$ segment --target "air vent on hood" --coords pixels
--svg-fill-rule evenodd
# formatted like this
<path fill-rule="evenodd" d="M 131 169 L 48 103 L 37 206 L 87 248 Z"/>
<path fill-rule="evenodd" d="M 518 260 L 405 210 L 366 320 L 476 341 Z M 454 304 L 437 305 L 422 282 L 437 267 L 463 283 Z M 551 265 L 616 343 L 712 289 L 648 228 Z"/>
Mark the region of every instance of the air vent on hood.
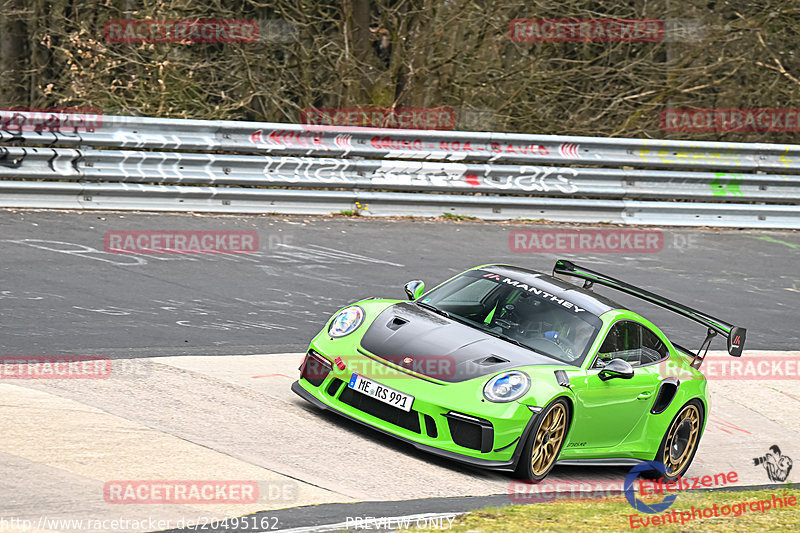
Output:
<path fill-rule="evenodd" d="M 478 364 L 485 365 L 491 365 L 503 363 L 507 363 L 509 361 L 493 354 L 485 358 L 477 361 Z"/>
<path fill-rule="evenodd" d="M 400 317 L 395 316 L 387 325 L 388 328 L 395 331 L 408 322 L 408 320 Z"/>

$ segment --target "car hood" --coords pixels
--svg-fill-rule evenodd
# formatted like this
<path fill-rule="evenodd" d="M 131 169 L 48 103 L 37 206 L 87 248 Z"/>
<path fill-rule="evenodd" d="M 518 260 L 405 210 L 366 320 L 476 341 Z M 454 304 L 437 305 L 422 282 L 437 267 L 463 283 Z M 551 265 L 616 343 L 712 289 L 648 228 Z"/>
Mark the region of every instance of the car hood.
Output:
<path fill-rule="evenodd" d="M 458 382 L 522 366 L 537 365 L 569 366 L 567 364 L 510 343 L 469 326 L 427 310 L 408 302 L 403 302 L 387 308 L 373 321 L 361 340 L 361 347 L 373 355 L 428 377 L 448 382 Z"/>

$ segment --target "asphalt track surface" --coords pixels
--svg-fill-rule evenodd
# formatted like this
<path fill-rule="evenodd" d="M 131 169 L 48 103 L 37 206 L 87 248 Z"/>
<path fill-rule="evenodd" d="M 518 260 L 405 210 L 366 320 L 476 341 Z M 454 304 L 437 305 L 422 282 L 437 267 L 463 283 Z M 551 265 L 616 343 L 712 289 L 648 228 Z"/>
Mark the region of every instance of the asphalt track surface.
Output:
<path fill-rule="evenodd" d="M 94 355 L 111 357 L 124 371 L 108 380 L 0 380 L 0 516 L 39 517 L 193 516 L 274 518 L 281 529 L 345 522 L 346 517 L 448 513 L 511 502 L 512 478 L 435 458 L 309 405 L 288 391 L 302 353 L 327 317 L 341 306 L 367 296 L 402 297 L 404 281 L 423 278 L 430 287 L 477 263 L 502 262 L 548 271 L 559 256 L 644 287 L 748 328 L 747 354 L 797 358 L 800 232 L 663 229 L 664 248 L 656 254 L 520 254 L 509 250 L 509 231 L 536 225 L 414 220 L 371 220 L 335 217 L 254 217 L 0 211 L 0 356 Z M 752 459 L 778 443 L 789 457 L 800 457 L 800 391 L 797 381 L 712 382 L 713 412 L 690 476 L 737 470 L 742 485 L 759 485 L 768 481 L 763 470 L 752 466 Z M 266 488 L 289 488 L 289 492 L 247 506 L 110 505 L 102 498 L 103 482 L 122 479 L 253 479 Z M 260 252 L 246 255 L 125 255 L 104 252 L 103 235 L 110 230 L 254 230 L 259 234 Z M 620 302 L 640 311 L 684 345 L 697 347 L 703 328 L 655 308 L 618 296 Z M 617 486 L 628 469 L 557 467 L 552 476 L 554 490 L 559 482 Z"/>
<path fill-rule="evenodd" d="M 509 250 L 508 236 L 511 229 L 541 226 L 416 220 L 364 220 L 335 217 L 258 217 L 30 212 L 0 211 L 0 307 L 3 332 L 0 347 L 5 354 L 99 354 L 124 358 L 190 354 L 213 355 L 303 351 L 326 318 L 339 307 L 367 296 L 403 297 L 402 285 L 410 279 L 423 279 L 430 287 L 471 266 L 499 261 L 550 272 L 557 257 L 568 258 L 748 328 L 747 348 L 767 350 L 797 349 L 797 312 L 800 293 L 800 232 L 664 229 L 664 249 L 659 253 L 578 255 L 520 254 Z M 108 230 L 257 230 L 261 251 L 251 255 L 128 255 L 104 253 L 103 235 Z M 672 335 L 693 347 L 700 342 L 703 328 L 646 304 L 634 304 Z M 615 295 L 622 304 L 631 304 L 632 300 Z"/>

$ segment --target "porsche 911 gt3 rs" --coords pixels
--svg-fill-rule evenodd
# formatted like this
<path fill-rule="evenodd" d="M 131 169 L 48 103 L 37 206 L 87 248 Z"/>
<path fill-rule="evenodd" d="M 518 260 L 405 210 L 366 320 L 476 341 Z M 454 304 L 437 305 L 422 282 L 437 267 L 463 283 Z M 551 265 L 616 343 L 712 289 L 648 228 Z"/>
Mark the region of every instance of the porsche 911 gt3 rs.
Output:
<path fill-rule="evenodd" d="M 334 314 L 310 345 L 292 390 L 310 402 L 439 455 L 483 467 L 515 472 L 520 478 L 542 480 L 556 464 L 635 464 L 644 460 L 664 463 L 666 481 L 678 479 L 690 467 L 711 409 L 706 379 L 699 369 L 714 335 L 725 337 L 730 355 L 741 357 L 746 330 L 630 284 L 561 259 L 551 275 L 506 265 L 482 265 L 458 275 L 425 293 L 423 281 L 406 283 L 407 300 L 369 298 L 349 305 Z M 592 290 L 592 284 L 601 284 L 662 307 L 706 326 L 708 334 L 696 353 L 671 342 L 654 323 Z M 562 277 L 583 279 L 582 287 L 565 281 Z"/>

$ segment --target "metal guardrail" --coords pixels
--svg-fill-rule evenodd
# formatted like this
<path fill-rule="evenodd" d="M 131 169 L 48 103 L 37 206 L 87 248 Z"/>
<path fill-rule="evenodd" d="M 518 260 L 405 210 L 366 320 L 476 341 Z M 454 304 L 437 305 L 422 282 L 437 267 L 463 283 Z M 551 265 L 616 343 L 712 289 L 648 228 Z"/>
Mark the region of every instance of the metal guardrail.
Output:
<path fill-rule="evenodd" d="M 25 143 L 66 146 L 84 146 L 197 151 L 230 151 L 285 155 L 305 155 L 339 157 L 353 156 L 398 159 L 464 160 L 518 163 L 549 163 L 660 168 L 692 167 L 722 170 L 786 172 L 800 170 L 800 145 L 757 144 L 515 134 L 499 133 L 358 128 L 272 123 L 260 123 L 112 116 L 100 116 L 95 131 L 32 131 L 13 117 L 14 112 L 0 111 L 0 120 L 12 124 L 0 132 L 0 145 L 16 140 Z M 67 123 L 66 119 L 59 121 L 55 114 L 54 124 Z"/>
<path fill-rule="evenodd" d="M 481 164 L 425 161 L 342 159 L 285 156 L 281 157 L 107 150 L 43 149 L 8 147 L 5 160 L 10 163 L 1 173 L 6 178 L 33 178 L 54 174 L 50 179 L 136 183 L 226 186 L 270 186 L 311 188 L 352 187 L 371 189 L 418 190 L 518 195 L 541 194 L 549 196 L 574 196 L 711 201 L 724 201 L 739 198 L 760 202 L 781 203 L 790 198 L 800 198 L 800 175 L 752 174 L 547 166 L 536 165 Z"/>
<path fill-rule="evenodd" d="M 328 213 L 368 206 L 364 214 L 436 216 L 446 212 L 488 218 L 515 218 L 635 224 L 800 228 L 800 146 L 784 145 L 597 138 L 465 132 L 450 132 L 101 116 L 92 131 L 59 131 L 59 125 L 69 123 L 57 114 L 46 131 L 37 131 L 20 120 L 26 116 L 0 112 L 3 128 L 0 132 L 0 206 L 237 212 Z"/>

